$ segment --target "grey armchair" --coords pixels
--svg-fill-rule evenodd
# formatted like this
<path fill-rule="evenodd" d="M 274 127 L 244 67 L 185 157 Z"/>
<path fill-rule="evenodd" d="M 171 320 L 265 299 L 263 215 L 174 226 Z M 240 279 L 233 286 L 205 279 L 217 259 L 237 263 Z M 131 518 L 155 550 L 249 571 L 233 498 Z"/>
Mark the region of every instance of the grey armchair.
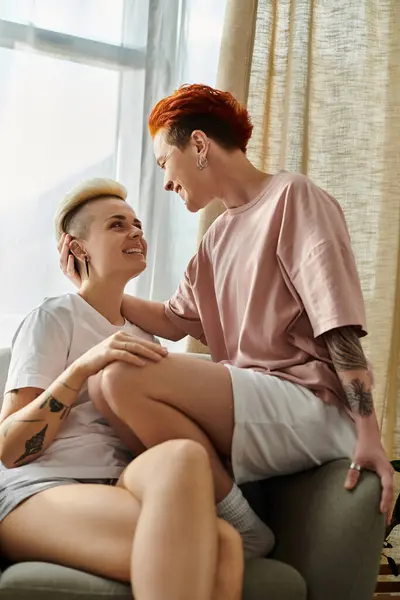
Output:
<path fill-rule="evenodd" d="M 272 556 L 267 559 L 251 560 L 246 565 L 243 600 L 371 600 L 376 583 L 384 532 L 384 520 L 379 511 L 380 487 L 378 479 L 373 473 L 363 472 L 360 484 L 353 493 L 344 490 L 343 484 L 349 461 L 339 460 L 297 475 L 272 479 L 243 486 L 244 492 L 256 510 L 275 532 L 277 543 Z M 0 577 L 0 600 L 127 600 L 132 597 L 129 586 L 76 570 L 49 563 L 31 562 L 9 565 L 3 561 Z M 0 350 L 0 404 L 10 351 Z"/>

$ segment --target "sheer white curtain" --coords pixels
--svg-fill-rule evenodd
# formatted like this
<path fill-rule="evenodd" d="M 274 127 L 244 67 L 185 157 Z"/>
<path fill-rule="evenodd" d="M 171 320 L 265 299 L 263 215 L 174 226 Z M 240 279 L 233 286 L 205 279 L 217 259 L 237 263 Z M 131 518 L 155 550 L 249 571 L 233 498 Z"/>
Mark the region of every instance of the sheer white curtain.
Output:
<path fill-rule="evenodd" d="M 164 300 L 173 292 L 196 245 L 197 217 L 188 213 L 177 197 L 163 191 L 162 175 L 156 168 L 146 124 L 149 111 L 156 101 L 182 83 L 196 81 L 215 84 L 225 0 L 44 0 L 0 0 L 0 287 L 0 347 L 9 344 L 16 327 L 25 314 L 48 296 L 70 291 L 73 287 L 60 273 L 53 229 L 53 217 L 60 198 L 76 183 L 93 176 L 114 177 L 122 181 L 129 189 L 129 200 L 143 221 L 149 246 L 148 270 L 130 285 L 129 290 L 147 298 Z"/>

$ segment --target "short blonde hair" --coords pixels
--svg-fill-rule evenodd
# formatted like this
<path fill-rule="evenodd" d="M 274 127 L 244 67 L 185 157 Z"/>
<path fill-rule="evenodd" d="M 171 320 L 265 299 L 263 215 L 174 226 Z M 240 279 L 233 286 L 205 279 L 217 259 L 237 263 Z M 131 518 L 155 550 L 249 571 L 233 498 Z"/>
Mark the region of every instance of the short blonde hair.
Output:
<path fill-rule="evenodd" d="M 118 198 L 125 201 L 127 196 L 127 189 L 120 183 L 111 179 L 99 178 L 95 178 L 84 182 L 76 187 L 69 193 L 65 196 L 58 209 L 55 220 L 57 242 L 63 233 L 68 233 L 75 237 L 83 237 L 87 233 L 88 223 L 78 220 L 77 216 L 81 209 L 90 202 L 101 199 L 112 197 Z"/>

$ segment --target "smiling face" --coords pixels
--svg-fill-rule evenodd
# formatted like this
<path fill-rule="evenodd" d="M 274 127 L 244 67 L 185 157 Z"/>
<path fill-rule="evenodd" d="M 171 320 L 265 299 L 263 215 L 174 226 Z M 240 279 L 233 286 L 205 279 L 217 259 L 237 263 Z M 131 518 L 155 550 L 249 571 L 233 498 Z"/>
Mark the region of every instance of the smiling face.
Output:
<path fill-rule="evenodd" d="M 207 205 L 215 196 L 215 186 L 209 167 L 203 170 L 199 168 L 198 163 L 205 160 L 207 156 L 209 141 L 203 132 L 194 132 L 187 145 L 183 150 L 167 142 L 167 130 L 161 130 L 154 136 L 154 152 L 157 163 L 164 171 L 164 188 L 168 191 L 176 192 L 185 203 L 187 209 L 191 212 L 196 212 Z"/>
<path fill-rule="evenodd" d="M 82 263 L 86 254 L 89 264 L 89 277 L 105 278 L 116 277 L 129 280 L 141 273 L 146 267 L 147 244 L 143 236 L 142 226 L 131 206 L 121 199 L 113 197 L 107 197 L 89 202 L 77 213 L 75 220 L 78 226 L 84 223 L 85 235 L 72 241 L 70 246 L 72 251 Z"/>

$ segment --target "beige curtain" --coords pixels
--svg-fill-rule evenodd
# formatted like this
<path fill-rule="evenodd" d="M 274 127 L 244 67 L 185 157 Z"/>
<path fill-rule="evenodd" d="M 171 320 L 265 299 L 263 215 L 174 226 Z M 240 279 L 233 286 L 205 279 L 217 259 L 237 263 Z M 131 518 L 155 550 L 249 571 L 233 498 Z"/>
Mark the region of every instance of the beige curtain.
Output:
<path fill-rule="evenodd" d="M 254 132 L 248 156 L 257 167 L 267 172 L 283 169 L 304 172 L 339 200 L 344 210 L 351 234 L 366 304 L 369 334 L 363 345 L 375 371 L 375 402 L 385 447 L 390 457 L 400 457 L 400 414 L 399 408 L 400 353 L 400 0 L 257 0 L 228 0 L 227 16 L 220 61 L 219 86 L 232 92 L 247 105 L 254 123 Z M 204 210 L 200 232 L 201 236 L 221 208 L 211 207 Z"/>
<path fill-rule="evenodd" d="M 256 166 L 270 173 L 282 168 L 305 173 L 341 201 L 350 230 L 366 303 L 370 336 L 365 341 L 365 349 L 374 366 L 376 377 L 375 401 L 387 451 L 393 456 L 400 442 L 396 419 L 400 329 L 399 265 L 400 199 L 400 1 L 389 0 L 258 0 L 254 49 L 249 76 L 248 108 L 254 121 L 254 134 L 248 156 Z"/>

